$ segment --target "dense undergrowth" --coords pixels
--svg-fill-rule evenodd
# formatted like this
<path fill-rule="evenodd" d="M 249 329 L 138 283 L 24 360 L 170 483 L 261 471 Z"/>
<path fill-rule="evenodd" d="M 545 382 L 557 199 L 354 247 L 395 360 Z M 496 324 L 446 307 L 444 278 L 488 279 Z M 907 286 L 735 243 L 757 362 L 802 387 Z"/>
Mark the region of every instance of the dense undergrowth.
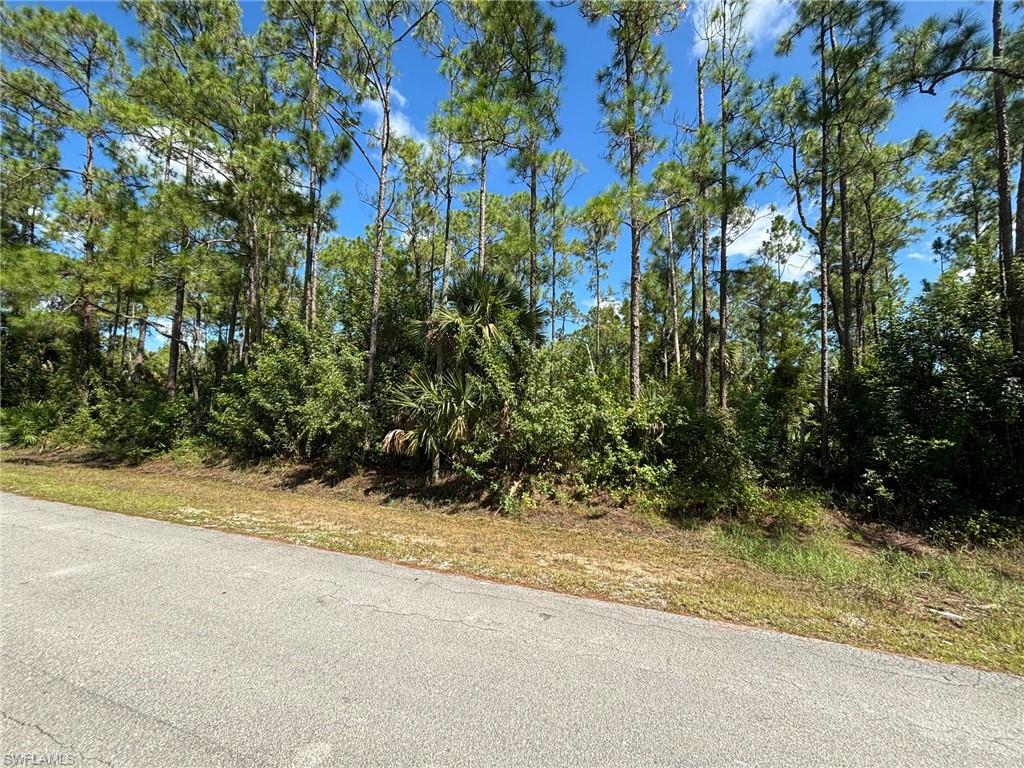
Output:
<path fill-rule="evenodd" d="M 169 396 L 163 382 L 166 350 L 151 354 L 131 376 L 102 359 L 81 373 L 73 353 L 75 336 L 20 327 L 3 338 L 5 384 L 0 437 L 6 447 L 48 449 L 88 445 L 98 456 L 131 464 L 169 451 L 239 465 L 278 461 L 310 464 L 322 473 L 343 476 L 363 468 L 418 475 L 426 485 L 453 476 L 470 496 L 484 494 L 494 508 L 514 516 L 551 493 L 580 499 L 607 494 L 641 516 L 737 520 L 772 532 L 813 527 L 820 499 L 865 521 L 877 520 L 927 533 L 936 543 L 992 545 L 1020 538 L 1024 476 L 1020 466 L 1023 389 L 1003 338 L 986 330 L 985 297 L 953 278 L 926 292 L 904 319 L 894 320 L 851 380 L 840 382 L 828 477 L 816 447 L 812 369 L 785 358 L 749 371 L 747 386 L 734 388 L 728 412 L 705 404 L 691 376 L 649 379 L 636 400 L 629 397 L 622 367 L 593 362 L 585 337 L 572 336 L 553 346 L 536 346 L 537 322 L 518 287 L 500 276 L 471 274 L 453 287 L 451 304 L 427 322 L 411 328 L 373 398 L 365 396 L 363 355 L 344 335 L 287 321 L 274 328 L 246 364 L 226 362 L 226 351 L 214 342 L 190 373 L 190 385 Z"/>
<path fill-rule="evenodd" d="M 550 8 L 537 3 L 379 4 L 268 3 L 261 24 L 230 3 L 124 3 L 121 32 L 91 13 L 26 5 L 0 10 L 4 55 L 0 246 L 0 444 L 30 450 L 86 446 L 105 461 L 133 464 L 168 453 L 237 466 L 291 462 L 339 478 L 366 470 L 418 476 L 426 486 L 455 478 L 460 492 L 514 518 L 559 495 L 577 501 L 607 497 L 642 520 L 710 520 L 750 528 L 784 549 L 787 535 L 815 530 L 823 505 L 864 523 L 883 522 L 949 546 L 1013 544 L 1024 529 L 1024 306 L 1014 285 L 1023 284 L 1023 207 L 1012 199 L 1020 130 L 1020 29 L 993 11 L 991 46 L 967 13 L 904 28 L 896 3 L 794 4 L 795 25 L 779 38 L 779 58 L 810 42 L 789 83 L 752 66 L 743 3 L 724 15 L 707 45 L 722 56 L 697 79 L 724 100 L 705 116 L 667 120 L 671 57 L 688 48 L 669 41 L 682 16 L 680 3 L 581 3 L 578 9 L 616 52 L 599 67 L 596 94 L 618 182 L 600 190 L 573 154 L 578 136 L 560 135 L 566 51 Z M 424 46 L 411 59 L 447 83 L 421 138 L 386 134 L 365 107 L 390 104 L 395 46 Z M 913 132 L 914 120 L 892 122 L 925 75 L 954 88 L 939 135 Z M 380 183 L 373 217 L 339 198 L 338 175 L 365 159 Z M 934 257 L 941 263 L 915 293 L 902 259 Z M 988 60 L 1006 24 L 1006 60 L 997 72 Z M 836 33 L 827 50 L 804 36 L 819 25 Z M 308 52 L 307 26 L 324 25 L 324 46 Z M 762 241 L 738 248 L 737 239 L 756 230 Z"/>

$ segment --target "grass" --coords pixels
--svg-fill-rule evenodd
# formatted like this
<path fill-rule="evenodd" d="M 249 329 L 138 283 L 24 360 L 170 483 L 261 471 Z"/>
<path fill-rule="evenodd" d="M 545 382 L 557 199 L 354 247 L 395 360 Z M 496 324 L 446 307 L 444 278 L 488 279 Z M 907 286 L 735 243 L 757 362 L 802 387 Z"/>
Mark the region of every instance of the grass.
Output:
<path fill-rule="evenodd" d="M 515 519 L 494 516 L 473 505 L 429 507 L 366 482 L 328 487 L 313 481 L 291 482 L 284 470 L 241 472 L 170 459 L 151 461 L 136 467 L 101 466 L 77 460 L 14 454 L 1 466 L 0 487 L 11 492 L 173 522 L 274 539 L 422 567 L 772 629 L 870 648 L 1024 675 L 1024 559 L 1020 549 L 989 552 L 943 552 L 920 546 L 913 553 L 881 544 L 840 517 L 800 500 L 800 517 L 814 522 L 801 533 L 788 529 L 773 534 L 756 526 L 694 521 L 684 526 L 646 522 L 618 509 L 595 510 L 581 505 L 527 508 Z M 959 615 L 964 619 L 950 619 L 937 610 Z"/>

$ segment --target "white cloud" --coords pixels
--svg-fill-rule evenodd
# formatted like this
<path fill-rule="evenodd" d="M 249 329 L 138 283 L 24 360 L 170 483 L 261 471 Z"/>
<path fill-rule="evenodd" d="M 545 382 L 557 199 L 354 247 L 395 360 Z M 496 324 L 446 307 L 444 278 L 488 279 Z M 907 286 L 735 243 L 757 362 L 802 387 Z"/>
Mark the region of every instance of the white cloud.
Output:
<path fill-rule="evenodd" d="M 624 301 L 623 299 L 616 298 L 614 294 L 610 293 L 601 297 L 601 306 L 602 312 L 611 309 L 616 316 L 622 317 L 622 313 Z M 581 308 L 586 312 L 592 311 L 596 306 L 596 302 L 593 295 L 589 295 L 580 302 Z"/>
<path fill-rule="evenodd" d="M 782 209 L 769 205 L 755 209 L 753 221 L 749 227 L 729 242 L 729 257 L 743 257 L 747 259 L 757 259 L 757 251 L 768 238 L 770 232 L 772 220 L 777 214 L 795 222 L 795 209 L 791 206 Z M 813 246 L 805 237 L 801 236 L 802 246 L 783 268 L 782 279 L 792 282 L 798 282 L 816 270 L 816 252 Z"/>
<path fill-rule="evenodd" d="M 391 95 L 393 101 L 390 112 L 390 126 L 392 136 L 403 138 L 410 138 L 422 144 L 426 144 L 428 140 L 427 136 L 414 125 L 409 115 L 402 110 L 407 104 L 406 98 L 398 91 L 393 89 Z M 379 100 L 373 99 L 367 99 L 361 103 L 360 108 L 372 117 L 374 129 L 380 130 L 383 120 L 383 108 Z"/>
<path fill-rule="evenodd" d="M 131 136 L 123 142 L 124 149 L 138 161 L 147 165 L 153 169 L 162 171 L 166 161 L 166 138 L 171 130 L 164 126 L 152 126 L 147 136 Z M 194 177 L 203 181 L 224 180 L 226 176 L 222 159 L 210 152 L 193 149 L 192 170 Z M 182 146 L 174 142 L 169 165 L 169 173 L 176 179 L 184 179 L 186 163 Z"/>
<path fill-rule="evenodd" d="M 792 22 L 795 14 L 792 0 L 750 0 L 747 12 L 742 23 L 742 30 L 749 44 L 755 48 L 765 42 L 776 40 Z M 719 0 L 693 0 L 690 8 L 694 30 L 694 41 L 690 52 L 694 58 L 700 58 L 706 53 L 707 43 L 703 38 L 708 11 L 713 9 Z"/>
<path fill-rule="evenodd" d="M 729 249 L 731 254 L 752 257 L 768 237 L 772 219 L 777 213 L 782 213 L 772 206 L 766 206 L 755 209 L 753 221 L 749 227 L 729 240 Z"/>
<path fill-rule="evenodd" d="M 602 309 L 611 306 L 617 306 L 621 305 L 621 300 L 617 298 L 614 294 L 610 292 L 601 296 L 601 303 Z M 593 294 L 588 294 L 581 303 L 582 308 L 586 309 L 590 309 L 596 306 L 596 300 Z"/>
<path fill-rule="evenodd" d="M 975 275 L 976 271 L 974 267 L 969 267 L 964 269 L 957 272 L 957 275 L 961 281 L 966 282 L 973 278 Z"/>
<path fill-rule="evenodd" d="M 400 111 L 395 111 L 391 117 L 391 123 L 393 132 L 398 136 L 411 138 L 424 144 L 427 140 L 426 136 L 415 127 L 408 116 L 404 113 Z"/>
<path fill-rule="evenodd" d="M 623 310 L 624 300 L 611 298 L 607 299 L 602 299 L 602 311 L 606 308 L 611 308 L 615 315 L 620 318 L 623 317 Z"/>
<path fill-rule="evenodd" d="M 913 251 L 906 254 L 906 258 L 913 260 L 924 261 L 930 262 L 934 259 L 931 255 L 922 253 L 918 251 Z"/>

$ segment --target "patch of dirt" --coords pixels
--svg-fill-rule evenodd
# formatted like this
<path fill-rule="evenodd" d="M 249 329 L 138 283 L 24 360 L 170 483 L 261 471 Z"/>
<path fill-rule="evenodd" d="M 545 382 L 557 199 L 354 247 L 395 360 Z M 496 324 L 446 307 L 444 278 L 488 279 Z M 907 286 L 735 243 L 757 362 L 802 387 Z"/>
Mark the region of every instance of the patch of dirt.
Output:
<path fill-rule="evenodd" d="M 332 466 L 311 464 L 261 463 L 239 466 L 223 462 L 209 462 L 183 465 L 169 456 L 156 457 L 137 465 L 119 464 L 84 448 L 69 451 L 17 452 L 5 457 L 5 461 L 37 465 L 76 464 L 98 469 L 117 468 L 147 475 L 225 482 L 259 490 L 285 490 L 299 494 L 331 499 L 423 510 L 449 515 L 492 517 L 498 514 L 493 496 L 459 477 L 447 476 L 435 484 L 428 483 L 422 472 L 368 468 L 345 474 Z M 658 524 L 638 516 L 605 492 L 597 492 L 584 501 L 572 499 L 570 489 L 559 489 L 559 499 L 535 498 L 521 514 L 522 519 L 551 528 L 587 530 L 605 534 L 618 534 L 634 538 L 679 539 L 684 535 L 683 527 L 664 522 Z"/>
<path fill-rule="evenodd" d="M 1024 580 L 1024 541 L 1003 548 L 982 553 L 982 562 L 988 567 L 1005 577 L 1012 580 Z"/>
<path fill-rule="evenodd" d="M 3 462 L 12 463 L 43 466 L 64 464 L 81 465 L 96 468 L 104 468 L 125 467 L 123 463 L 104 457 L 89 449 L 81 447 L 66 449 L 57 448 L 41 450 L 23 449 L 6 453 L 3 457 Z"/>
<path fill-rule="evenodd" d="M 3 461 L 35 465 L 78 465 L 98 469 L 118 469 L 180 480 L 184 477 L 232 484 L 251 489 L 272 491 L 282 490 L 315 497 L 469 517 L 495 517 L 498 513 L 495 495 L 457 476 L 443 477 L 437 484 L 429 484 L 421 468 L 365 468 L 346 472 L 331 464 L 288 463 L 279 461 L 256 463 L 242 466 L 225 461 L 183 463 L 166 454 L 137 464 L 120 463 L 86 448 L 38 451 L 22 450 L 4 455 Z M 668 519 L 640 515 L 625 502 L 600 489 L 581 500 L 572 486 L 564 485 L 551 488 L 549 496 L 534 495 L 519 516 L 522 520 L 549 528 L 576 530 L 685 544 L 709 522 L 698 516 L 676 515 Z M 857 553 L 880 547 L 888 547 L 916 555 L 941 553 L 923 536 L 879 522 L 857 521 L 832 508 L 826 516 L 827 527 L 843 533 L 844 544 Z"/>
<path fill-rule="evenodd" d="M 837 523 L 848 532 L 860 536 L 869 545 L 874 548 L 882 547 L 901 551 L 916 556 L 938 554 L 941 550 L 930 544 L 925 536 L 912 532 L 900 529 L 884 523 L 878 522 L 859 521 L 839 514 L 833 516 Z"/>
<path fill-rule="evenodd" d="M 610 500 L 595 499 L 582 502 L 570 501 L 564 502 L 548 499 L 535 500 L 522 516 L 532 522 L 555 528 L 585 529 L 612 532 L 631 537 L 645 537 L 661 539 L 675 539 L 682 533 L 681 529 L 666 521 L 657 524 Z"/>

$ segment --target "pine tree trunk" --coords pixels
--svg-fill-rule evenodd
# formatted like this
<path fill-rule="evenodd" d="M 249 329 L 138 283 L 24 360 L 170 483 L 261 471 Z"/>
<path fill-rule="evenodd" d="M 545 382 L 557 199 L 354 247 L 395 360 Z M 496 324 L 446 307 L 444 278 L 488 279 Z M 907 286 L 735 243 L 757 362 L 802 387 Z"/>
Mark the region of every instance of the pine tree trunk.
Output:
<path fill-rule="evenodd" d="M 669 360 L 667 339 L 669 336 L 668 330 L 663 324 L 661 351 L 662 366 L 663 380 L 667 381 L 669 377 Z M 663 320 L 667 321 L 667 312 L 663 319 Z"/>
<path fill-rule="evenodd" d="M 247 270 L 245 296 L 245 323 L 240 360 L 243 365 L 248 365 L 253 350 L 262 340 L 261 269 L 260 245 L 257 214 L 253 211 L 249 211 L 248 216 Z"/>
<path fill-rule="evenodd" d="M 435 301 L 435 291 L 436 287 L 435 283 L 436 263 L 436 230 L 430 233 L 430 254 L 428 264 L 428 295 L 427 316 L 429 317 L 433 312 Z"/>
<path fill-rule="evenodd" d="M 143 368 L 145 360 L 145 344 L 148 328 L 148 316 L 145 308 L 140 310 L 140 315 L 138 323 L 138 336 L 133 360 L 131 365 L 130 376 L 133 381 L 138 382 L 141 378 L 141 372 Z"/>
<path fill-rule="evenodd" d="M 552 261 L 551 278 L 550 313 L 550 320 L 551 324 L 550 333 L 550 340 L 553 347 L 556 336 L 557 300 L 556 294 L 557 290 L 557 256 L 555 236 L 553 225 L 551 243 L 551 257 Z"/>
<path fill-rule="evenodd" d="M 112 365 L 116 347 L 117 337 L 119 327 L 122 313 L 122 298 L 120 285 L 115 289 L 115 308 L 113 316 L 109 326 L 107 344 L 107 355 Z"/>
<path fill-rule="evenodd" d="M 839 119 L 836 129 L 836 142 L 839 182 L 840 241 L 842 304 L 842 313 L 837 322 L 837 329 L 842 328 L 839 337 L 843 354 L 844 381 L 848 396 L 851 393 L 853 362 L 852 301 L 850 237 L 845 138 L 844 120 Z M 833 95 L 835 112 L 839 113 L 843 106 L 841 95 L 837 68 L 833 63 L 832 72 Z M 832 53 L 836 56 L 836 43 L 833 24 L 830 20 L 829 27 L 829 42 Z"/>
<path fill-rule="evenodd" d="M 319 201 L 319 174 L 316 159 L 310 149 L 307 200 L 310 216 L 310 220 L 306 229 L 304 285 L 301 307 L 301 315 L 308 329 L 312 329 L 315 323 L 317 309 L 316 305 L 318 262 L 317 250 L 319 235 L 318 207 Z M 315 147 L 319 126 L 319 46 L 318 27 L 314 23 L 310 37 L 312 72 L 310 99 L 309 131 L 311 136 L 310 147 Z"/>
<path fill-rule="evenodd" d="M 641 223 L 636 201 L 636 184 L 639 171 L 639 156 L 636 137 L 636 124 L 629 126 L 628 139 L 628 183 L 630 230 L 630 358 L 629 366 L 630 392 L 632 400 L 638 400 L 640 393 L 640 294 L 641 272 L 640 253 L 641 237 L 640 229 Z M 625 80 L 625 94 L 632 94 L 634 86 L 634 50 L 627 44 L 625 54 L 624 70 Z"/>
<path fill-rule="evenodd" d="M 453 175 L 452 171 L 453 161 L 451 151 L 452 143 L 451 136 L 446 136 L 446 150 L 447 168 L 445 182 L 444 247 L 441 286 L 439 305 L 443 306 L 447 303 L 452 250 L 451 241 L 451 217 L 453 197 Z M 435 365 L 435 373 L 438 380 L 442 377 L 444 368 L 443 348 L 439 345 L 436 352 Z M 435 455 L 435 465 L 439 461 L 439 457 Z"/>
<path fill-rule="evenodd" d="M 763 360 L 766 356 L 767 340 L 767 323 L 766 312 L 763 306 L 758 306 L 755 339 L 756 348 L 758 357 Z"/>
<path fill-rule="evenodd" d="M 452 141 L 449 135 L 446 140 L 447 169 L 446 174 L 444 228 L 444 243 L 441 288 L 439 304 L 443 306 L 447 301 L 450 276 L 452 247 L 451 242 L 451 231 L 453 192 L 453 177 L 452 172 L 453 162 L 451 152 Z"/>
<path fill-rule="evenodd" d="M 486 267 L 485 251 L 486 239 L 486 213 L 487 167 L 487 150 L 481 150 L 480 157 L 480 179 L 478 209 L 478 268 L 482 273 Z"/>
<path fill-rule="evenodd" d="M 453 195 L 452 188 L 452 172 L 453 164 L 451 151 L 452 143 L 451 136 L 446 136 L 446 151 L 447 167 L 445 181 L 444 248 L 439 306 L 444 306 L 447 302 L 452 249 L 451 244 L 451 215 Z M 435 376 L 438 381 L 442 380 L 445 362 L 442 345 L 437 346 L 435 360 Z M 440 454 L 435 451 L 431 458 L 431 483 L 437 483 L 440 477 Z"/>
<path fill-rule="evenodd" d="M 225 367 L 227 372 L 230 372 L 234 364 L 235 352 L 235 340 L 239 307 L 240 289 L 236 286 L 232 296 L 232 300 L 229 312 L 229 324 L 226 343 L 226 356 Z"/>
<path fill-rule="evenodd" d="M 856 317 L 858 341 L 858 364 L 862 364 L 865 356 L 867 344 L 867 333 L 866 326 L 868 310 L 866 294 L 872 268 L 875 262 L 877 251 L 877 239 L 871 205 L 865 199 L 865 210 L 868 234 L 868 255 L 866 260 L 861 259 L 859 266 L 859 278 L 856 285 L 857 313 Z"/>
<path fill-rule="evenodd" d="M 877 300 L 874 287 L 874 282 L 872 279 L 868 285 L 871 324 L 872 326 L 872 335 L 875 345 L 878 345 L 880 341 L 880 328 L 878 320 L 878 313 Z"/>
<path fill-rule="evenodd" d="M 866 311 L 864 286 L 865 278 L 863 273 L 856 285 L 855 323 L 857 344 L 856 349 L 857 356 L 855 362 L 858 365 L 863 364 L 866 347 L 865 317 Z"/>
<path fill-rule="evenodd" d="M 690 266 L 689 273 L 690 295 L 690 330 L 688 342 L 689 365 L 692 377 L 697 378 L 697 330 L 698 326 L 697 313 L 697 241 L 696 228 L 691 226 L 690 243 Z"/>
<path fill-rule="evenodd" d="M 81 317 L 82 323 L 82 359 L 86 368 L 92 366 L 99 351 L 99 334 L 96 305 L 88 284 L 89 277 L 88 272 L 95 260 L 95 233 L 96 219 L 94 211 L 94 138 L 90 130 L 86 136 L 85 164 L 82 178 L 83 192 L 87 210 L 86 227 L 84 242 L 84 268 L 86 272 L 83 280 Z M 88 110 L 91 116 L 92 110 L 92 103 L 90 98 Z"/>
<path fill-rule="evenodd" d="M 134 301 L 130 292 L 126 301 L 126 306 L 123 318 L 123 324 L 121 333 L 120 354 L 120 362 L 119 369 L 124 373 L 127 363 L 127 346 L 130 323 L 130 316 L 133 312 Z"/>
<path fill-rule="evenodd" d="M 414 283 L 416 291 L 419 292 L 422 280 L 422 260 L 419 251 L 419 239 L 418 224 L 413 216 L 411 217 L 410 227 L 409 251 L 412 255 L 414 264 Z"/>
<path fill-rule="evenodd" d="M 725 46 L 722 45 L 722 63 L 723 73 L 721 87 L 720 121 L 721 137 L 720 180 L 722 195 L 722 208 L 720 214 L 720 274 L 719 297 L 719 341 L 718 345 L 719 367 L 719 407 L 724 411 L 728 409 L 728 380 L 727 376 L 728 366 L 727 343 L 728 309 L 728 269 L 727 260 L 728 248 L 727 244 L 730 202 L 728 184 L 728 106 L 725 70 Z"/>
<path fill-rule="evenodd" d="M 601 293 L 600 274 L 601 270 L 600 261 L 600 248 L 594 248 L 595 277 L 595 305 L 596 309 L 595 322 L 595 336 L 594 357 L 599 364 L 601 359 L 600 344 L 601 304 Z"/>
<path fill-rule="evenodd" d="M 977 243 L 981 240 L 982 233 L 981 226 L 981 204 L 979 203 L 980 193 L 979 186 L 973 181 L 971 182 L 972 192 L 972 218 L 974 242 Z"/>
<path fill-rule="evenodd" d="M 1015 355 L 1021 353 L 1024 342 L 1024 312 L 1021 307 L 1017 281 L 1019 277 L 1014 262 L 1012 208 L 1010 186 L 1010 147 L 1005 89 L 1002 76 L 993 74 L 993 88 L 996 125 L 998 220 L 998 236 L 1000 259 L 1004 275 L 1004 287 L 1005 301 L 1010 328 L 1012 349 Z M 993 64 L 1000 64 L 1003 58 L 1002 0 L 993 0 Z"/>
<path fill-rule="evenodd" d="M 672 323 L 671 334 L 673 343 L 675 371 L 677 377 L 681 377 L 681 352 L 680 348 L 676 264 L 676 254 L 674 242 L 673 221 L 672 211 L 667 211 L 667 217 L 669 248 L 668 258 L 669 264 L 669 281 Z"/>
<path fill-rule="evenodd" d="M 195 319 L 192 336 L 192 344 L 189 350 L 189 366 L 193 411 L 193 425 L 196 431 L 200 430 L 201 423 L 200 412 L 200 392 L 198 372 L 198 357 L 201 338 L 202 316 L 200 303 L 195 303 Z"/>
<path fill-rule="evenodd" d="M 703 178 L 700 183 L 701 213 L 701 281 L 702 303 L 702 401 L 705 409 L 710 409 L 712 384 L 711 335 L 710 284 L 709 277 L 710 266 L 709 251 L 709 221 L 705 206 L 707 190 Z M 704 62 L 701 58 L 697 63 L 698 125 L 701 129 L 705 125 L 703 76 Z"/>
<path fill-rule="evenodd" d="M 180 354 L 186 282 L 184 278 L 183 267 L 179 265 L 176 280 L 176 290 L 169 354 L 168 376 L 165 389 L 169 399 L 174 397 L 176 391 Z M 191 135 L 188 136 L 189 147 L 186 157 L 186 162 L 184 183 L 187 188 L 191 186 L 193 159 L 191 145 Z M 179 242 L 179 258 L 186 248 L 186 240 L 183 235 Z"/>
<path fill-rule="evenodd" d="M 374 387 L 375 363 L 378 346 L 378 329 L 381 295 L 384 243 L 384 229 L 386 210 L 386 196 L 390 155 L 390 91 L 387 87 L 384 92 L 380 162 L 380 169 L 374 230 L 375 236 L 374 255 L 372 269 L 372 284 L 367 365 L 366 392 L 367 399 L 372 396 Z M 387 80 L 390 85 L 390 73 Z"/>
<path fill-rule="evenodd" d="M 1015 218 L 1015 233 L 1014 256 L 1019 267 L 1024 259 L 1024 147 L 1022 147 L 1020 159 L 1017 192 Z"/>
<path fill-rule="evenodd" d="M 537 252 L 538 190 L 538 167 L 537 150 L 535 146 L 531 152 L 529 184 L 530 195 L 529 214 L 530 257 L 529 270 L 529 304 L 531 311 L 535 311 L 537 304 L 537 266 L 538 256 Z"/>
<path fill-rule="evenodd" d="M 315 189 L 315 171 L 311 166 L 308 197 L 310 207 L 313 212 L 314 221 L 309 222 L 306 233 L 304 282 L 301 309 L 301 316 L 304 320 L 307 328 L 312 329 L 315 323 L 317 310 L 316 303 L 318 263 L 317 243 L 318 237 L 316 218 L 317 197 Z"/>
<path fill-rule="evenodd" d="M 819 279 L 820 366 L 820 449 L 823 475 L 828 476 L 830 460 L 829 435 L 830 424 L 828 355 L 829 351 L 828 328 L 829 274 L 827 247 L 829 174 L 828 176 L 828 145 L 829 125 L 825 52 L 826 38 L 826 20 L 824 16 L 820 20 L 820 59 L 821 119 L 820 218 L 818 226 L 818 246 L 820 262 Z"/>
<path fill-rule="evenodd" d="M 176 391 L 180 354 L 182 326 L 185 297 L 185 290 L 186 284 L 184 278 L 179 274 L 176 280 L 175 298 L 172 319 L 168 369 L 165 391 L 169 399 L 174 397 Z"/>
<path fill-rule="evenodd" d="M 849 375 L 853 369 L 853 348 L 854 344 L 853 321 L 852 269 L 850 247 L 850 235 L 848 214 L 847 187 L 845 171 L 842 171 L 839 180 L 840 196 L 841 242 L 842 316 L 843 331 L 841 336 L 843 343 L 843 358 L 847 389 L 853 384 Z M 838 150 L 841 156 L 844 149 L 842 141 L 842 128 L 837 131 L 840 136 Z"/>

